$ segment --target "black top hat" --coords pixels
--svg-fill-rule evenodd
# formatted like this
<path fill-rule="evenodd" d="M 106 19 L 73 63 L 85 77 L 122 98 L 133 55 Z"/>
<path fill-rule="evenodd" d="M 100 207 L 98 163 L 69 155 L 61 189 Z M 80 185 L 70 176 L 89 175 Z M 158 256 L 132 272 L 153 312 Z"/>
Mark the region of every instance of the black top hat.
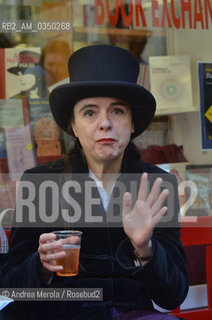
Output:
<path fill-rule="evenodd" d="M 129 103 L 131 107 L 135 131 L 132 135 L 132 139 L 144 131 L 153 119 L 156 107 L 156 103 L 152 94 L 143 87 L 136 83 L 139 72 L 139 64 L 135 56 L 128 51 L 124 49 L 110 45 L 95 45 L 82 48 L 73 53 L 70 58 L 68 65 L 70 77 L 70 83 L 58 86 L 51 93 L 49 98 L 51 111 L 56 121 L 62 129 L 68 132 L 69 120 L 69 116 L 75 104 L 81 99 L 91 97 L 114 97 L 122 99 Z"/>
<path fill-rule="evenodd" d="M 40 57 L 39 53 L 25 50 L 23 51 L 21 51 L 18 56 L 18 64 L 16 67 L 12 67 L 6 70 L 11 73 L 16 74 L 19 72 L 25 73 L 24 72 L 26 69 L 35 65 L 38 65 L 39 61 L 39 57 Z"/>

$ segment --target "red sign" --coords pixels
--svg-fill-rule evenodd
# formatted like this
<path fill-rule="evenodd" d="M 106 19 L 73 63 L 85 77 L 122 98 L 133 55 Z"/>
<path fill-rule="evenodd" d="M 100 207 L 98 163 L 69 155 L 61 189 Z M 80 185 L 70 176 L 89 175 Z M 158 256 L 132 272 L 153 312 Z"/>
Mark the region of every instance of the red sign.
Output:
<path fill-rule="evenodd" d="M 162 28 L 166 25 L 170 28 L 174 28 L 178 29 L 181 28 L 186 29 L 184 28 L 196 29 L 197 25 L 201 25 L 201 29 L 209 29 L 209 20 L 212 21 L 212 0 L 182 0 L 179 2 L 172 0 L 163 0 L 162 11 L 159 10 L 159 0 L 151 0 L 152 20 L 152 27 Z M 130 0 L 129 7 L 129 13 L 125 13 L 124 0 L 115 0 L 115 7 L 112 13 L 109 6 L 109 0 L 94 0 L 95 10 L 95 23 L 98 25 L 104 24 L 107 20 L 111 26 L 116 26 L 118 20 L 119 12 L 120 11 L 124 25 L 128 28 L 132 23 L 133 18 L 135 15 L 135 25 L 140 26 L 147 27 L 144 9 L 142 6 L 142 0 Z M 179 9 L 177 14 L 176 5 L 180 6 L 180 11 Z M 188 22 L 186 19 L 188 16 Z M 159 11 L 162 12 L 160 15 Z"/>

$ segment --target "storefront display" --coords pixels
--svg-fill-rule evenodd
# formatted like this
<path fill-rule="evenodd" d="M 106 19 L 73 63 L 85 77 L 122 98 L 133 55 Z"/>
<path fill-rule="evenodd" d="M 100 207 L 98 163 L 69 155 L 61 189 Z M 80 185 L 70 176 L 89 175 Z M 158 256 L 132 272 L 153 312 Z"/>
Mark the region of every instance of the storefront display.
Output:
<path fill-rule="evenodd" d="M 73 143 L 73 138 L 61 130 L 54 120 L 50 111 L 49 102 L 50 91 L 60 84 L 70 82 L 67 65 L 71 54 L 82 47 L 97 44 L 107 44 L 125 48 L 135 55 L 140 65 L 140 72 L 137 82 L 153 93 L 157 102 L 156 115 L 149 128 L 134 140 L 144 160 L 156 164 L 177 177 L 180 205 L 179 220 L 189 224 L 188 229 L 202 226 L 201 237 L 207 227 L 207 237 L 210 233 L 212 210 L 212 96 L 211 92 L 212 78 L 212 0 L 53 0 L 0 0 L 0 224 L 10 234 L 18 187 L 22 174 L 26 169 L 65 157 Z M 198 274 L 193 276 L 191 284 L 201 285 L 206 283 L 205 264 L 201 264 L 206 253 L 198 249 L 194 251 L 198 257 L 194 258 L 190 255 L 191 259 L 188 268 L 192 270 L 196 260 L 199 267 Z M 203 241 L 198 242 L 199 232 L 195 231 L 195 240 L 190 229 L 188 233 L 189 245 L 206 245 Z M 212 303 L 205 301 L 201 290 L 200 306 L 195 302 L 195 307 L 204 307 Z M 184 235 L 182 231 L 183 244 L 187 245 Z M 206 264 L 212 260 L 207 258 Z M 8 210 L 8 215 L 2 216 Z M 191 203 L 191 195 L 194 195 Z"/>
<path fill-rule="evenodd" d="M 0 176 L 7 181 L 14 181 L 16 177 L 20 177 L 23 171 L 32 166 L 64 157 L 72 143 L 70 137 L 64 135 L 55 123 L 49 112 L 48 97 L 51 90 L 59 83 L 68 81 L 67 64 L 70 54 L 81 47 L 89 45 L 106 43 L 126 48 L 136 56 L 140 63 L 140 71 L 138 83 L 151 90 L 155 96 L 158 104 L 155 121 L 152 126 L 157 128 L 157 134 L 154 139 L 155 132 L 150 129 L 135 141 L 140 149 L 147 149 L 151 145 L 164 145 L 174 144 L 181 146 L 187 160 L 192 164 L 208 164 L 212 161 L 210 151 L 203 153 L 199 142 L 201 138 L 200 121 L 198 117 L 200 106 L 197 68 L 199 60 L 206 61 L 210 65 L 210 59 L 211 45 L 209 41 L 212 27 L 212 1 L 159 1 L 155 0 L 137 1 L 81 0 L 62 0 L 6 1 L 2 0 L 0 6 Z M 211 135 L 210 106 L 208 115 L 202 111 L 207 119 L 207 126 L 202 122 L 202 137 L 206 131 L 207 146 L 211 144 Z M 195 152 L 189 152 L 187 146 L 195 142 L 197 143 Z M 43 134 L 43 129 L 49 127 L 47 135 Z M 195 122 L 188 120 L 194 118 L 198 123 L 198 129 Z M 208 105 L 212 104 L 209 100 Z M 203 141 L 203 150 L 205 145 Z M 185 121 L 189 122 L 188 126 Z"/>

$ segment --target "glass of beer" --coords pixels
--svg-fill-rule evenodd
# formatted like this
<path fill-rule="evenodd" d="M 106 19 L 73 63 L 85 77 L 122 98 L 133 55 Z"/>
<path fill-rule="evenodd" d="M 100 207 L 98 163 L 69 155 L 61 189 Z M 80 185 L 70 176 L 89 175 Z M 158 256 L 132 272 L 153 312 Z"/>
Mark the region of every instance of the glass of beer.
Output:
<path fill-rule="evenodd" d="M 62 249 L 56 251 L 65 251 L 66 255 L 64 258 L 58 259 L 56 261 L 56 265 L 60 265 L 64 268 L 58 272 L 57 273 L 58 276 L 74 276 L 78 274 L 79 260 L 79 256 L 81 244 L 81 237 L 82 233 L 81 231 L 67 230 L 62 230 L 60 231 L 55 231 L 52 233 L 56 234 L 56 241 L 60 240 L 62 244 Z"/>

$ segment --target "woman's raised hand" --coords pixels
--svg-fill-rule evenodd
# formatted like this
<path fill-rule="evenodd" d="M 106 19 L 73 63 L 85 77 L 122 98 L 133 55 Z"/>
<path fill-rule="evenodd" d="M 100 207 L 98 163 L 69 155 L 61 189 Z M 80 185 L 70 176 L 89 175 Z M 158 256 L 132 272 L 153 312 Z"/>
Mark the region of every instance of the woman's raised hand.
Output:
<path fill-rule="evenodd" d="M 169 193 L 168 189 L 161 190 L 162 178 L 157 178 L 154 183 L 150 192 L 148 192 L 148 173 L 143 173 L 141 177 L 140 184 L 137 201 L 136 202 L 134 208 L 131 208 L 131 204 L 132 198 L 130 193 L 126 192 L 123 197 L 123 213 L 122 211 L 123 227 L 125 232 L 128 236 L 132 243 L 134 247 L 140 254 L 144 256 L 152 251 L 148 249 L 151 247 L 151 239 L 154 228 L 166 213 L 167 211 L 167 207 L 163 205 Z"/>

